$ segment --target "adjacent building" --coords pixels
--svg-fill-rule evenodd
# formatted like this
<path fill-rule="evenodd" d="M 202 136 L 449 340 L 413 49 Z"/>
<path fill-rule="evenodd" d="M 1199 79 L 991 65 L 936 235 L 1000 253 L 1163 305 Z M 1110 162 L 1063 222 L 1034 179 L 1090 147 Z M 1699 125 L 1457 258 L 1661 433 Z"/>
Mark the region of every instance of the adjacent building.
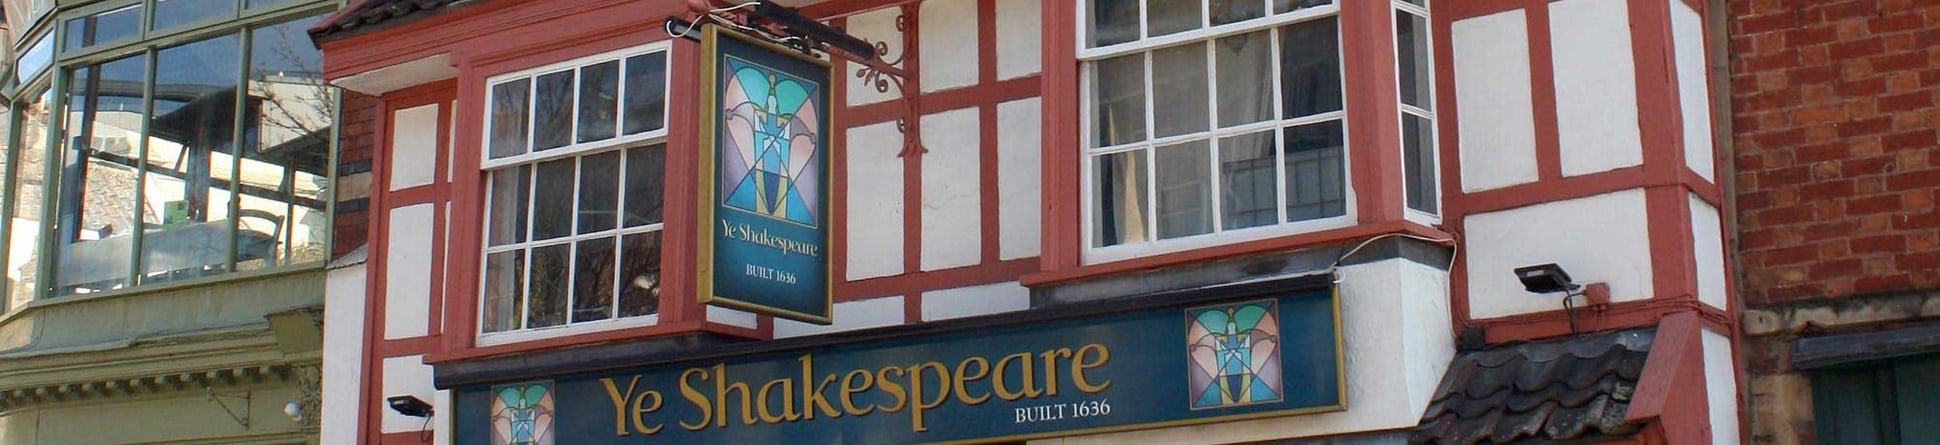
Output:
<path fill-rule="evenodd" d="M 303 0 L 9 0 L 4 6 L 11 33 L 11 66 L 4 80 L 6 149 L 0 160 L 0 264 L 4 264 L 6 296 L 0 299 L 0 444 L 258 443 L 315 443 L 318 431 L 324 265 L 331 257 L 338 97 L 322 76 L 321 55 L 304 30 L 337 8 L 336 2 Z"/>
<path fill-rule="evenodd" d="M 1940 432 L 1934 420 L 1940 413 L 1940 328 L 1935 323 L 1940 311 L 1940 215 L 1934 206 L 1940 186 L 1940 96 L 1939 4 L 1918 1 L 1882 2 L 1731 2 L 1732 144 L 1736 147 L 1737 233 L 1745 303 L 1743 352 L 1751 405 L 1752 443 L 1890 444 L 1931 442 Z"/>
<path fill-rule="evenodd" d="M 998 443 L 1495 442 L 1738 443 L 1744 432 L 1737 295 L 1726 238 L 1729 166 L 1718 142 L 1724 4 L 1681 0 L 1450 1 L 1386 0 L 792 0 L 772 6 L 673 0 L 357 0 L 308 29 L 324 52 L 323 77 L 345 94 L 345 148 L 369 147 L 367 246 L 329 278 L 322 443 Z M 862 40 L 837 54 L 801 50 L 800 35 L 842 44 L 792 12 Z"/>

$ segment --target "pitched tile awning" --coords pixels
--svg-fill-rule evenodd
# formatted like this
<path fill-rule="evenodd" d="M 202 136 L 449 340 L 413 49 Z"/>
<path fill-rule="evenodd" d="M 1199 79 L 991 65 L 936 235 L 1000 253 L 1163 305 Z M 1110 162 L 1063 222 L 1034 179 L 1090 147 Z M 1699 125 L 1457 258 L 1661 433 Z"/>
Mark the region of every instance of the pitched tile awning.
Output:
<path fill-rule="evenodd" d="M 399 22 L 407 18 L 429 15 L 445 8 L 475 1 L 476 0 L 356 0 L 339 10 L 310 28 L 309 32 L 315 42 L 350 34 L 392 22 Z"/>
<path fill-rule="evenodd" d="M 1458 353 L 1445 373 L 1434 396 L 1408 442 L 1418 444 L 1533 443 L 1583 439 L 1627 437 L 1639 431 L 1642 425 L 1626 422 L 1626 413 L 1645 370 L 1656 328 L 1645 328 L 1503 345 Z"/>

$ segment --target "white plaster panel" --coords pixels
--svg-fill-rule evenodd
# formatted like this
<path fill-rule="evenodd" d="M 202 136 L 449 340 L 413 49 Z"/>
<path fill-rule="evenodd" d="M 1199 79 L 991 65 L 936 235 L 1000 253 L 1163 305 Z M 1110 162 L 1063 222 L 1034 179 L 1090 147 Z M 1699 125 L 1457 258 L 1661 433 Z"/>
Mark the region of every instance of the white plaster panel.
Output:
<path fill-rule="evenodd" d="M 419 204 L 393 209 L 387 222 L 388 233 L 385 268 L 384 326 L 386 339 L 410 338 L 426 335 L 428 331 L 432 263 L 433 225 L 424 223 L 434 219 L 434 204 Z"/>
<path fill-rule="evenodd" d="M 450 53 L 441 53 L 435 55 L 338 78 L 330 84 L 368 95 L 377 96 L 392 91 L 458 76 L 458 70 L 452 63 Z"/>
<path fill-rule="evenodd" d="M 1240 443 L 1390 430 L 1416 426 L 1454 352 L 1445 289 L 1430 289 L 1443 272 L 1399 259 L 1343 267 L 1339 290 L 1348 384 L 1347 411 L 1062 438 L 1049 442 L 1070 445 L 1114 445 L 1121 444 L 1170 445 Z"/>
<path fill-rule="evenodd" d="M 1719 210 L 1695 195 L 1688 195 L 1691 216 L 1693 245 L 1696 271 L 1698 298 L 1700 302 L 1721 309 L 1726 309 L 1728 301 L 1721 218 Z"/>
<path fill-rule="evenodd" d="M 896 155 L 902 148 L 902 136 L 892 122 L 848 129 L 846 138 L 847 198 L 846 213 L 846 279 L 853 280 L 901 274 L 903 270 L 903 160 Z"/>
<path fill-rule="evenodd" d="M 1705 379 L 1712 443 L 1717 445 L 1740 444 L 1736 372 L 1734 364 L 1734 356 L 1729 338 L 1709 330 L 1703 330 L 1701 338 L 1703 350 Z"/>
<path fill-rule="evenodd" d="M 1617 169 L 1640 164 L 1642 159 L 1634 58 L 1631 43 L 1627 2 L 1607 0 L 1566 0 L 1550 4 L 1551 27 L 1561 166 L 1564 175 L 1577 175 Z"/>
<path fill-rule="evenodd" d="M 1682 0 L 1667 0 L 1669 4 L 1674 43 L 1676 70 L 1683 127 L 1683 148 L 1687 166 L 1709 181 L 1714 179 L 1714 148 L 1712 131 L 1711 98 L 1708 87 L 1707 64 L 1704 24 L 1698 13 Z"/>
<path fill-rule="evenodd" d="M 997 140 L 999 236 L 999 259 L 1004 260 L 1039 256 L 1042 229 L 1041 210 L 1042 153 L 1041 148 L 1042 117 L 1040 98 L 1031 98 L 998 104 L 997 113 Z"/>
<path fill-rule="evenodd" d="M 1527 24 L 1523 10 L 1514 10 L 1455 22 L 1452 27 L 1459 148 L 1463 191 L 1474 192 L 1538 180 L 1536 160 Z"/>
<path fill-rule="evenodd" d="M 833 306 L 833 324 L 824 326 L 776 318 L 774 322 L 774 338 L 779 339 L 897 325 L 903 324 L 905 317 L 905 298 L 901 296 L 886 297 L 837 303 Z"/>
<path fill-rule="evenodd" d="M 425 423 L 423 418 L 404 416 L 389 408 L 382 398 L 400 395 L 411 395 L 427 402 L 436 401 L 437 391 L 433 384 L 433 370 L 431 366 L 424 364 L 422 355 L 383 358 L 381 366 L 382 372 L 380 399 L 367 402 L 372 404 L 371 409 L 381 411 L 381 433 L 413 432 L 422 431 Z M 435 410 L 448 411 L 452 409 L 448 406 L 434 406 Z"/>
<path fill-rule="evenodd" d="M 390 150 L 390 190 L 399 190 L 431 184 L 436 177 L 438 115 L 440 106 L 436 104 L 398 110 L 393 114 L 391 128 L 393 133 Z"/>
<path fill-rule="evenodd" d="M 873 43 L 881 43 L 888 47 L 884 57 L 889 60 L 898 60 L 904 54 L 902 33 L 896 29 L 896 20 L 901 8 L 887 7 L 847 17 L 846 30 L 852 35 Z M 847 104 L 851 106 L 880 102 L 900 97 L 900 91 L 896 90 L 892 81 L 888 92 L 878 92 L 871 80 L 843 74 L 842 78 L 849 82 L 845 92 Z M 849 63 L 850 72 L 860 68 L 856 64 Z"/>
<path fill-rule="evenodd" d="M 363 342 L 366 294 L 366 266 L 361 264 L 328 271 L 325 287 L 323 361 L 331 365 L 322 367 L 322 399 L 320 423 L 320 443 L 357 443 L 355 434 L 358 424 L 358 412 L 364 381 L 362 362 L 364 357 Z"/>
<path fill-rule="evenodd" d="M 716 306 L 706 306 L 706 319 L 711 322 L 725 324 L 755 330 L 758 326 L 758 318 L 755 314 L 738 310 Z"/>
<path fill-rule="evenodd" d="M 434 433 L 432 445 L 449 445 L 453 443 L 456 419 L 451 415 L 456 411 L 451 391 L 447 390 L 438 390 L 432 402 L 434 406 L 434 419 L 432 420 Z"/>
<path fill-rule="evenodd" d="M 921 313 L 923 322 L 1025 310 L 1030 308 L 1030 296 L 1029 289 L 1022 286 L 1016 281 L 924 292 Z"/>
<path fill-rule="evenodd" d="M 923 270 L 937 270 L 978 264 L 981 259 L 981 146 L 979 114 L 976 108 L 965 108 L 923 116 L 921 124 L 923 143 L 928 151 L 922 155 L 921 266 Z"/>
<path fill-rule="evenodd" d="M 927 0 L 919 8 L 919 40 L 921 62 L 920 67 L 921 85 L 924 92 L 938 91 L 977 84 L 979 72 L 979 46 L 989 42 L 977 42 L 978 17 L 976 0 Z"/>
<path fill-rule="evenodd" d="M 1464 248 L 1467 252 L 1468 287 L 1471 316 L 1480 319 L 1563 309 L 1562 296 L 1528 294 L 1512 272 L 1517 267 L 1551 263 L 1561 265 L 1578 284 L 1608 283 L 1613 302 L 1649 298 L 1652 294 L 1651 262 L 1644 193 L 1639 188 L 1610 193 L 1469 216 L 1466 221 L 1467 235 Z"/>
<path fill-rule="evenodd" d="M 996 19 L 997 75 L 1000 80 L 1027 76 L 1041 71 L 1042 58 L 1041 41 L 1042 32 L 1041 0 L 997 0 L 995 6 Z"/>

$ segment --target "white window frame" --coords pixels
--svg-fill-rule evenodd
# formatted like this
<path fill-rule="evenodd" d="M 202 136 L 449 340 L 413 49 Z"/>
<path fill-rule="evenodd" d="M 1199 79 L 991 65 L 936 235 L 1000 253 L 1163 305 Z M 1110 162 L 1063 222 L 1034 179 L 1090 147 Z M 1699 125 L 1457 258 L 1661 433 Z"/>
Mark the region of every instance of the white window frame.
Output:
<path fill-rule="evenodd" d="M 1201 27 L 1194 30 L 1097 47 L 1087 47 L 1090 18 L 1089 0 L 1070 0 L 1078 3 L 1076 54 L 1080 65 L 1080 188 L 1082 264 L 1091 265 L 1161 254 L 1207 248 L 1290 235 L 1351 227 L 1357 224 L 1357 195 L 1354 185 L 1353 134 L 1347 114 L 1346 61 L 1344 21 L 1336 22 L 1342 101 L 1342 110 L 1293 118 L 1279 117 L 1284 99 L 1280 90 L 1279 39 L 1271 39 L 1269 52 L 1273 55 L 1273 119 L 1219 129 L 1216 63 L 1208 52 L 1208 129 L 1175 136 L 1157 137 L 1153 130 L 1151 51 L 1184 44 L 1202 43 L 1222 37 L 1272 29 L 1291 24 L 1340 17 L 1340 2 L 1275 14 L 1267 3 L 1264 17 L 1211 26 L 1208 2 L 1201 0 Z M 1094 246 L 1095 234 L 1094 158 L 1102 155 L 1139 150 L 1147 151 L 1144 174 L 1149 188 L 1144 194 L 1146 213 L 1157 214 L 1156 148 L 1180 142 L 1206 140 L 1215 155 L 1219 138 L 1272 130 L 1278 147 L 1286 129 L 1330 121 L 1339 123 L 1342 130 L 1342 173 L 1343 213 L 1337 216 L 1286 223 L 1286 170 L 1280 149 L 1275 152 L 1278 223 L 1232 230 L 1223 229 L 1223 202 L 1215 189 L 1212 198 L 1212 232 L 1169 239 L 1158 239 L 1156 223 L 1147 225 L 1147 240 L 1100 247 Z M 1094 84 L 1096 64 L 1101 59 L 1146 52 L 1144 92 L 1147 138 L 1138 142 L 1106 147 L 1095 147 Z M 1218 156 L 1209 159 L 1210 181 L 1216 186 L 1220 180 Z M 1147 34 L 1146 8 L 1140 6 L 1140 36 Z"/>
<path fill-rule="evenodd" d="M 1397 155 L 1405 161 L 1406 127 L 1406 117 L 1411 114 L 1427 120 L 1435 132 L 1428 140 L 1425 149 L 1432 154 L 1436 178 L 1432 185 L 1435 189 L 1436 212 L 1427 212 L 1412 208 L 1406 201 L 1406 179 L 1404 170 L 1403 199 L 1401 203 L 1405 219 L 1428 225 L 1440 224 L 1446 203 L 1444 190 L 1441 186 L 1443 175 L 1442 169 L 1443 157 L 1439 151 L 1439 142 L 1441 134 L 1440 121 L 1435 110 L 1442 108 L 1438 96 L 1439 86 L 1436 79 L 1433 22 L 1428 5 L 1432 0 L 1423 0 L 1424 5 L 1415 5 L 1405 0 L 1392 0 L 1394 14 L 1413 14 L 1423 19 L 1428 28 L 1417 31 L 1424 33 L 1427 46 L 1421 49 L 1426 55 L 1429 76 L 1423 80 L 1428 86 L 1428 102 L 1432 108 L 1425 109 L 1404 103 L 1399 100 L 1402 86 L 1400 82 L 1400 42 L 1398 38 L 1390 39 L 1396 59 L 1395 67 L 1396 79 L 1395 85 L 1398 113 L 1398 137 Z"/>
<path fill-rule="evenodd" d="M 478 155 L 481 161 L 479 172 L 486 176 L 484 215 L 491 215 L 492 171 L 523 166 L 536 170 L 539 164 L 554 160 L 614 152 L 623 154 L 632 149 L 661 144 L 665 151 L 669 127 L 665 121 L 671 110 L 671 84 L 675 59 L 670 42 L 665 40 L 491 76 L 485 81 L 482 137 Z M 575 74 L 573 84 L 569 88 L 574 116 L 569 126 L 568 145 L 539 151 L 534 150 L 537 78 L 544 75 L 570 71 L 611 61 L 619 61 L 623 72 L 626 58 L 664 52 L 665 61 L 662 87 L 669 100 L 662 100 L 662 127 L 632 135 L 624 135 L 626 84 L 624 74 L 619 80 L 616 95 L 615 137 L 589 142 L 578 142 L 579 83 L 582 77 Z M 568 235 L 541 241 L 532 240 L 533 223 L 528 212 L 538 190 L 535 183 L 528 188 L 526 236 L 522 242 L 492 247 L 489 236 L 480 236 L 478 264 L 474 265 L 479 271 L 477 292 L 470 297 L 477 300 L 475 339 L 478 346 L 489 346 L 655 325 L 659 324 L 659 313 L 625 317 L 619 315 L 622 276 L 616 274 L 612 306 L 613 316 L 605 319 L 574 323 L 571 311 L 577 297 L 573 279 L 577 266 L 577 254 L 567 257 L 567 311 L 564 324 L 544 327 L 523 327 L 494 332 L 485 332 L 486 298 L 489 257 L 497 252 L 527 251 L 522 260 L 528 266 L 522 267 L 519 324 L 523 325 L 529 317 L 530 303 L 532 250 L 558 245 L 572 246 L 587 240 L 614 239 L 617 250 L 627 235 L 663 232 L 665 221 L 628 228 L 619 220 L 613 229 L 578 235 L 578 192 L 574 195 Z M 494 125 L 491 116 L 494 104 L 491 86 L 521 79 L 529 79 L 526 153 L 495 159 L 491 158 L 489 144 Z M 615 181 L 622 186 L 620 205 L 625 206 L 626 169 L 623 164 Z M 577 187 L 580 180 L 580 161 L 575 161 L 573 184 Z M 490 230 L 488 216 L 479 227 L 481 232 Z"/>

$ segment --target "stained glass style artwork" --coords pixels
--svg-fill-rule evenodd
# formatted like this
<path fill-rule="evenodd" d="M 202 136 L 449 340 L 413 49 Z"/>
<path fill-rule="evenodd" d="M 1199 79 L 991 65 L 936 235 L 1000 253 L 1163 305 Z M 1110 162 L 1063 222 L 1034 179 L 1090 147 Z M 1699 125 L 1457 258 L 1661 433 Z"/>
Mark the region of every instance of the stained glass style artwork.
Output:
<path fill-rule="evenodd" d="M 819 226 L 818 197 L 822 187 L 817 166 L 823 161 L 818 132 L 822 96 L 817 83 L 731 56 L 722 56 L 727 85 L 721 96 L 723 132 L 727 137 L 721 142 L 719 188 L 723 205 L 773 219 L 796 223 L 813 228 Z"/>
<path fill-rule="evenodd" d="M 1194 409 L 1221 408 L 1280 401 L 1284 395 L 1281 371 L 1280 330 L 1276 300 L 1261 300 L 1224 305 L 1186 309 L 1190 407 Z"/>
<path fill-rule="evenodd" d="M 553 445 L 554 403 L 552 385 L 550 381 L 493 387 L 492 392 L 492 445 Z"/>

